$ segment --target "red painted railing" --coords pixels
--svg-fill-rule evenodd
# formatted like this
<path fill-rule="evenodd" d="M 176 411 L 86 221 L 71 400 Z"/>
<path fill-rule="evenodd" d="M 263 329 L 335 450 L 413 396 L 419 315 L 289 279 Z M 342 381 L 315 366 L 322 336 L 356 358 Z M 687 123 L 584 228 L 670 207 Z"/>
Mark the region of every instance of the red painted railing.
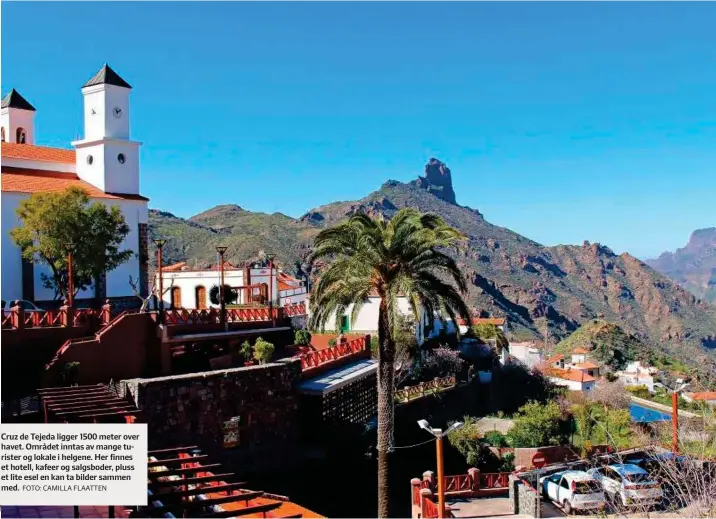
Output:
<path fill-rule="evenodd" d="M 465 474 L 465 475 L 447 476 L 444 477 L 444 482 L 445 492 L 452 492 L 469 491 L 473 490 L 473 478 L 469 474 Z"/>
<path fill-rule="evenodd" d="M 509 477 L 510 473 L 504 472 L 498 473 L 489 473 L 481 474 L 480 481 L 480 487 L 487 489 L 509 488 Z"/>
<path fill-rule="evenodd" d="M 276 319 L 298 315 L 303 315 L 306 313 L 305 304 L 301 303 L 279 308 L 260 307 L 226 308 L 226 318 L 229 323 L 252 322 L 266 322 Z M 179 309 L 170 309 L 164 311 L 164 321 L 168 326 L 175 325 L 208 324 L 221 322 L 221 311 L 217 308 L 204 309 L 200 310 L 193 309 L 191 310 L 181 308 Z"/>
<path fill-rule="evenodd" d="M 423 497 L 423 518 L 429 519 L 438 518 L 439 514 L 438 513 L 438 505 L 433 501 L 427 497 Z"/>
<path fill-rule="evenodd" d="M 322 350 L 314 351 L 300 355 L 301 365 L 303 371 L 310 370 L 344 357 L 360 352 L 365 351 L 366 347 L 367 336 L 363 336 L 347 342 L 341 343 L 329 348 Z"/>
<path fill-rule="evenodd" d="M 94 320 L 99 324 L 103 325 L 108 323 L 110 319 L 109 309 L 75 309 L 64 307 L 52 310 L 32 311 L 25 311 L 17 307 L 13 307 L 7 313 L 3 312 L 2 323 L 2 329 L 16 329 L 77 326 L 84 325 L 90 323 Z"/>

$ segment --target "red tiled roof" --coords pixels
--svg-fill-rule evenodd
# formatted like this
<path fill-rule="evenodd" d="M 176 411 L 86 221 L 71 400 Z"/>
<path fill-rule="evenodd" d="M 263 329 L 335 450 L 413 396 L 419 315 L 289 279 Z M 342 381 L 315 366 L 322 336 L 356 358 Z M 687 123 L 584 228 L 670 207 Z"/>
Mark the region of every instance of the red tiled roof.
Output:
<path fill-rule="evenodd" d="M 564 355 L 562 354 L 558 354 L 551 358 L 546 361 L 547 364 L 551 364 L 560 360 L 562 360 L 564 359 Z"/>
<path fill-rule="evenodd" d="M 484 318 L 472 317 L 472 324 L 492 324 L 496 326 L 503 326 L 505 323 L 505 318 Z M 463 318 L 458 318 L 456 323 L 460 326 L 464 326 L 467 325 L 467 320 Z"/>
<path fill-rule="evenodd" d="M 699 392 L 691 393 L 690 395 L 693 400 L 700 400 L 707 401 L 716 400 L 716 391 L 711 391 L 709 392 Z"/>
<path fill-rule="evenodd" d="M 600 366 L 592 362 L 585 362 L 583 363 L 579 363 L 575 365 L 576 368 L 583 369 L 592 369 L 599 368 Z"/>
<path fill-rule="evenodd" d="M 588 354 L 589 352 L 589 351 L 583 348 L 579 347 L 572 352 L 575 354 Z"/>
<path fill-rule="evenodd" d="M 3 158 L 10 158 L 27 160 L 32 161 L 40 161 L 60 163 L 73 164 L 76 162 L 75 150 L 71 150 L 26 144 L 22 144 L 2 142 L 1 149 Z"/>
<path fill-rule="evenodd" d="M 43 192 L 59 192 L 71 187 L 79 187 L 85 190 L 90 198 L 120 199 L 149 200 L 140 195 L 109 193 L 103 191 L 85 181 L 81 180 L 75 173 L 68 173 L 20 168 L 12 167 L 2 167 L 2 192 L 34 193 Z"/>
<path fill-rule="evenodd" d="M 591 376 L 584 372 L 580 370 L 566 370 L 554 368 L 548 369 L 548 375 L 557 378 L 578 382 L 592 382 L 596 381 L 596 378 Z"/>
<path fill-rule="evenodd" d="M 185 265 L 186 267 L 186 262 L 179 262 L 174 264 L 162 267 L 162 271 L 165 272 L 174 272 L 181 271 L 181 270 Z"/>

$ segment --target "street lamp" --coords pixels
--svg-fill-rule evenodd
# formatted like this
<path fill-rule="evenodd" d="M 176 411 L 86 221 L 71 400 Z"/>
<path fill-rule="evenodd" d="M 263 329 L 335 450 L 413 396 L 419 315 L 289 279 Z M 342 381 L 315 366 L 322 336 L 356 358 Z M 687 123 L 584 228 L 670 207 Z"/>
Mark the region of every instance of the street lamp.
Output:
<path fill-rule="evenodd" d="M 220 320 L 224 327 L 225 331 L 228 331 L 228 323 L 226 319 L 225 306 L 224 288 L 225 284 L 224 279 L 224 255 L 228 247 L 224 246 L 217 246 L 216 249 L 220 257 L 220 281 L 219 290 L 220 312 Z"/>
<path fill-rule="evenodd" d="M 678 381 L 673 389 L 666 386 L 672 393 L 672 430 L 673 428 L 672 450 L 675 455 L 678 454 L 678 395 L 689 386 L 689 383 L 684 383 Z"/>
<path fill-rule="evenodd" d="M 71 243 L 66 244 L 68 252 L 68 297 L 67 301 L 68 307 L 72 307 L 74 298 L 73 273 L 72 265 L 73 253 L 74 245 Z"/>
<path fill-rule="evenodd" d="M 426 420 L 423 419 L 418 421 L 418 425 L 436 438 L 437 463 L 438 479 L 438 518 L 445 518 L 445 512 L 444 486 L 443 463 L 443 438 L 451 432 L 463 426 L 463 422 L 456 422 L 449 426 L 447 430 L 443 431 L 439 429 L 432 428 Z"/>
<path fill-rule="evenodd" d="M 158 320 L 161 324 L 163 321 L 163 313 L 164 308 L 163 299 L 163 284 L 162 261 L 162 248 L 166 243 L 166 239 L 152 239 L 157 248 L 157 257 L 159 293 L 159 302 L 158 300 L 159 316 Z"/>

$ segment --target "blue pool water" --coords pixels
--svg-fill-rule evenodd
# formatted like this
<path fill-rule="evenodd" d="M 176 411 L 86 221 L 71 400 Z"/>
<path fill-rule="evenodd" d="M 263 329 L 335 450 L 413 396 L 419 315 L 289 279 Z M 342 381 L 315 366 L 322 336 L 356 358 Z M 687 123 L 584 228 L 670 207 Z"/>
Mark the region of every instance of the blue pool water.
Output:
<path fill-rule="evenodd" d="M 633 422 L 637 422 L 646 423 L 660 421 L 666 421 L 671 420 L 671 415 L 663 412 L 645 407 L 635 403 L 631 403 L 629 407 L 631 418 Z"/>

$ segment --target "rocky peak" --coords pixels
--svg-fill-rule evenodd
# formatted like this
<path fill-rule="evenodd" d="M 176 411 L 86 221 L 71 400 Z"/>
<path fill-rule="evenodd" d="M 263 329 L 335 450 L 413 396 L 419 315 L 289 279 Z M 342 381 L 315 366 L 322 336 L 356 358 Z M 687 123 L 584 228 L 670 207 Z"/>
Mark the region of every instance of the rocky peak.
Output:
<path fill-rule="evenodd" d="M 455 193 L 453 188 L 450 169 L 446 165 L 446 164 L 435 158 L 430 158 L 425 167 L 425 176 L 417 179 L 414 183 L 417 187 L 427 190 L 439 198 L 449 203 L 457 205 L 456 200 Z"/>

